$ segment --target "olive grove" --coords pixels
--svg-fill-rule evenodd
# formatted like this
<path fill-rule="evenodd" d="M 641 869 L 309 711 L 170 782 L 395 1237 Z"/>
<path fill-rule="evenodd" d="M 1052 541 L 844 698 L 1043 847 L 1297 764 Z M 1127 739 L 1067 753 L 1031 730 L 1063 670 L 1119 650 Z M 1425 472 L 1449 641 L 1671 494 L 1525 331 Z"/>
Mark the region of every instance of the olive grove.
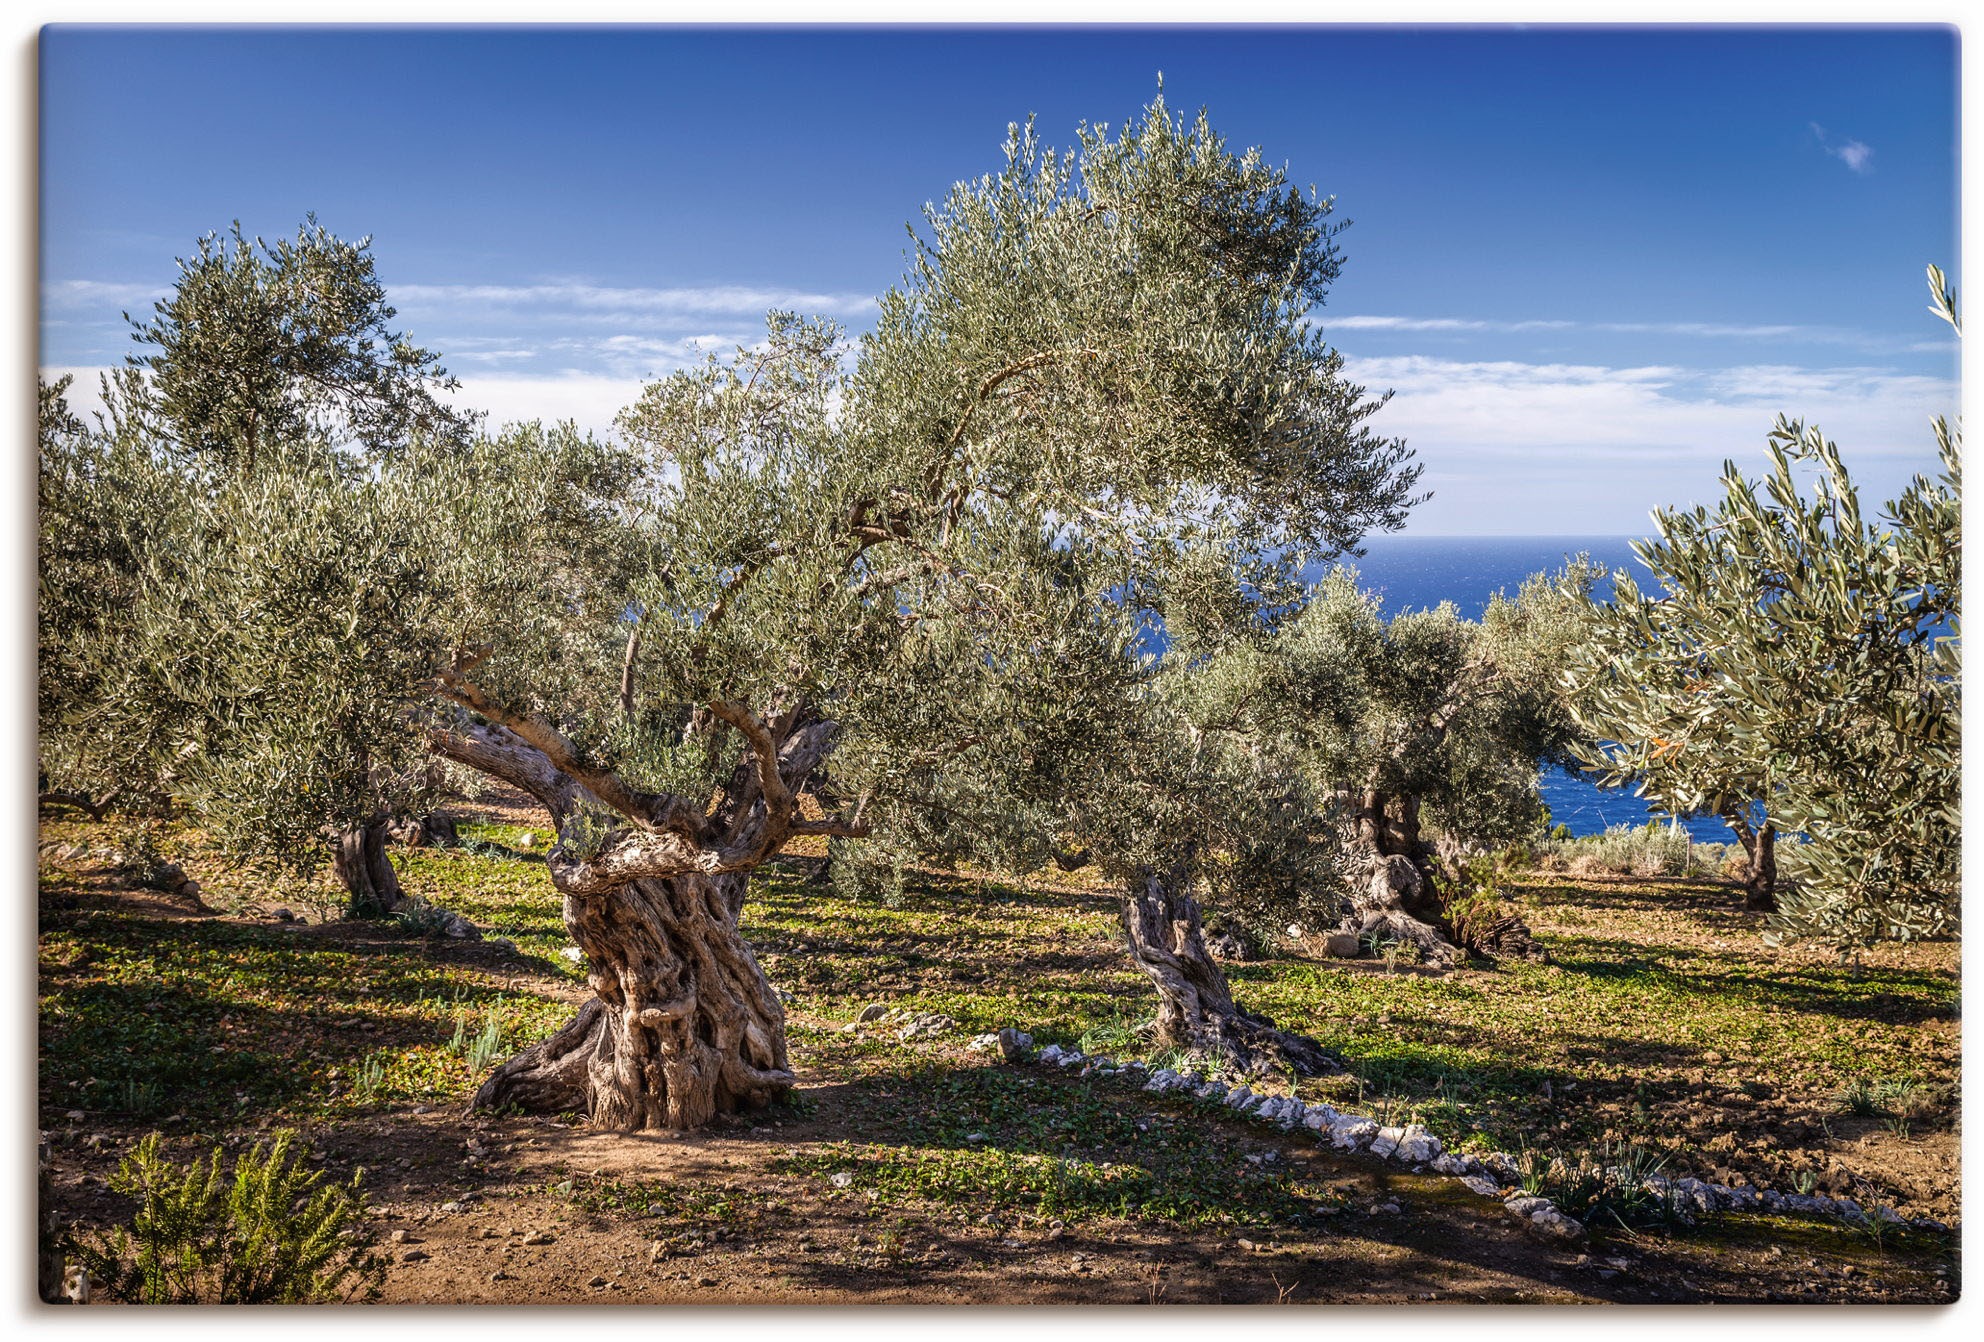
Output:
<path fill-rule="evenodd" d="M 595 994 L 560 1032 L 497 1068 L 476 1102 L 584 1112 L 603 1128 L 689 1127 L 766 1101 L 790 1084 L 782 1008 L 738 927 L 750 874 L 796 836 L 829 835 L 856 876 L 930 849 L 1028 867 L 1063 855 L 1067 839 L 1127 835 L 1099 856 L 1129 879 L 1197 846 L 1123 771 L 1180 739 L 1152 709 L 1154 666 L 1138 652 L 1153 619 L 1177 631 L 1273 623 L 1301 604 L 1303 569 L 1402 519 L 1416 474 L 1403 447 L 1366 426 L 1376 408 L 1307 319 L 1341 266 L 1329 205 L 1159 102 L 1117 136 L 1086 127 L 1074 152 L 1056 154 L 1016 127 L 1000 171 L 960 185 L 929 216 L 905 275 L 851 355 L 838 328 L 774 313 L 762 344 L 653 383 L 603 444 L 564 428 L 410 437 L 404 450 L 362 457 L 321 440 L 259 437 L 252 469 L 208 470 L 139 430 L 84 436 L 45 475 L 93 508 L 103 481 L 156 498 L 130 521 L 122 626 L 140 631 L 117 674 L 153 692 L 157 770 L 240 844 L 308 848 L 431 753 L 525 789 L 548 809 L 558 835 L 546 862 Z"/>

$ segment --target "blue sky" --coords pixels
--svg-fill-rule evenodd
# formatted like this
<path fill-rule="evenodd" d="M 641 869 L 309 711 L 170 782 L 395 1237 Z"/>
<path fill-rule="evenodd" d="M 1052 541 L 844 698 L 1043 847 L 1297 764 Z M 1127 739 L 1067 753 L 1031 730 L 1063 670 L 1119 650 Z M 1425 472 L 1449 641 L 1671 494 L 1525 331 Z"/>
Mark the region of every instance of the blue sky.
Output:
<path fill-rule="evenodd" d="M 1274 29 L 906 30 L 48 29 L 41 40 L 43 364 L 89 382 L 130 347 L 119 311 L 144 309 L 200 234 L 239 218 L 248 232 L 289 233 L 307 211 L 344 237 L 368 234 L 402 326 L 463 379 L 465 399 L 501 418 L 572 417 L 602 430 L 645 378 L 755 336 L 766 305 L 796 306 L 862 328 L 901 269 L 906 225 L 955 179 L 995 168 L 1007 122 L 1033 113 L 1048 140 L 1065 144 L 1083 119 L 1119 124 L 1150 98 L 1160 69 L 1173 106 L 1210 108 L 1215 127 L 1337 198 L 1349 264 L 1318 319 L 1358 380 L 1396 394 L 1377 422 L 1415 447 L 1436 497 L 1414 514 L 1410 534 L 1639 534 L 1653 505 L 1709 500 L 1725 456 L 1753 469 L 1775 413 L 1805 414 L 1837 438 L 1869 492 L 1884 498 L 1932 460 L 1927 419 L 1956 409 L 1957 345 L 1925 309 L 1924 265 L 1936 260 L 1957 278 L 1957 37 L 1951 29 Z"/>

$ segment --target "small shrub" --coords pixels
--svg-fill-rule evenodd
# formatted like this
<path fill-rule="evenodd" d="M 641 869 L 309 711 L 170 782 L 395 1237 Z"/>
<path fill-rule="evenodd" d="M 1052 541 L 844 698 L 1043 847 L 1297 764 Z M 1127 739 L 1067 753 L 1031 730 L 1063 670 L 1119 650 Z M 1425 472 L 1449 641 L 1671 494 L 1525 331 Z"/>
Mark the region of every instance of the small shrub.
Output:
<path fill-rule="evenodd" d="M 126 884 L 132 887 L 170 891 L 176 889 L 185 879 L 183 870 L 166 858 L 158 848 L 156 826 L 148 821 L 138 820 L 119 825 L 114 843 L 113 871 Z"/>
<path fill-rule="evenodd" d="M 363 1222 L 367 1209 L 357 1173 L 348 1186 L 322 1185 L 322 1174 L 303 1168 L 301 1157 L 292 1158 L 293 1132 L 279 1132 L 265 1154 L 260 1144 L 236 1160 L 230 1179 L 221 1173 L 221 1149 L 183 1169 L 160 1157 L 158 1134 L 149 1135 L 122 1163 L 109 1185 L 139 1203 L 130 1226 L 70 1241 L 70 1254 L 95 1282 L 116 1299 L 138 1304 L 311 1303 L 376 1297 L 386 1271 L 386 1261 L 373 1252 L 374 1236 Z"/>
<path fill-rule="evenodd" d="M 1643 827 L 1615 826 L 1598 835 L 1554 837 L 1538 846 L 1538 862 L 1553 869 L 1560 862 L 1572 875 L 1628 875 L 1646 879 L 1682 876 L 1693 870 L 1709 869 L 1722 851 L 1717 844 L 1694 845 L 1687 832 L 1654 821 Z"/>
<path fill-rule="evenodd" d="M 1694 1226 L 1697 1216 L 1672 1194 L 1651 1184 L 1665 1163 L 1659 1154 L 1635 1144 L 1603 1148 L 1596 1158 L 1581 1155 L 1571 1158 L 1525 1149 L 1516 1161 L 1517 1180 L 1525 1193 L 1547 1198 L 1566 1214 L 1590 1225 L 1611 1226 L 1630 1231 L 1657 1227 L 1672 1230 Z"/>
<path fill-rule="evenodd" d="M 472 1030 L 470 1017 L 465 1014 L 457 1014 L 455 1029 L 448 1046 L 450 1052 L 464 1059 L 471 1073 L 478 1075 L 487 1069 L 504 1050 L 503 998 L 499 996 L 483 1016 L 479 1028 Z"/>
<path fill-rule="evenodd" d="M 158 1082 L 129 1078 L 123 1082 L 116 1093 L 116 1107 L 124 1113 L 142 1117 L 156 1112 L 161 1106 L 163 1099 L 163 1088 Z"/>

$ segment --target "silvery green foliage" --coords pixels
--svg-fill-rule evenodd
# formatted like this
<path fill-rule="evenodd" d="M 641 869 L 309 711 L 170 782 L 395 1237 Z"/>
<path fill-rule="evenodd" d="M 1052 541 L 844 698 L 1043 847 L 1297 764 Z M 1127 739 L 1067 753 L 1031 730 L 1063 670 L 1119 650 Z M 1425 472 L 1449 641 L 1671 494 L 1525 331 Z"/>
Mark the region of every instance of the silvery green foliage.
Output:
<path fill-rule="evenodd" d="M 533 600 L 586 557 L 566 519 L 579 477 L 613 488 L 626 473 L 602 470 L 597 449 L 567 432 L 546 435 L 532 428 L 463 448 L 414 444 L 383 470 L 359 469 L 345 453 L 310 445 L 266 445 L 254 471 L 212 472 L 130 434 L 71 436 L 42 457 L 42 764 L 61 785 L 102 791 L 115 786 L 179 798 L 228 846 L 312 865 L 322 858 L 325 832 L 367 819 L 383 805 L 416 806 L 423 798 L 426 753 L 415 716 L 463 631 L 496 614 L 528 614 L 505 600 L 527 590 Z M 520 632 L 545 646 L 541 624 L 519 617 Z"/>
<path fill-rule="evenodd" d="M 1314 601 L 1279 634 L 1261 677 L 1286 689 L 1280 708 L 1305 772 L 1320 787 L 1344 798 L 1367 792 L 1416 801 L 1427 827 L 1464 847 L 1496 846 L 1534 833 L 1542 812 L 1537 792 L 1537 764 L 1562 757 L 1576 731 L 1554 683 L 1556 666 L 1580 631 L 1580 604 L 1565 594 L 1586 589 L 1600 571 L 1581 557 L 1553 578 L 1535 574 L 1512 598 L 1498 592 L 1478 622 L 1463 620 L 1452 605 L 1386 615 L 1376 597 L 1359 591 L 1355 570 L 1338 569 L 1323 580 Z"/>
<path fill-rule="evenodd" d="M 320 226 L 312 215 L 292 238 L 271 244 L 243 238 L 238 222 L 226 237 L 211 232 L 199 240 L 194 256 L 178 260 L 179 277 L 170 296 L 155 303 L 151 321 L 131 320 L 134 340 L 149 352 L 127 356 L 127 367 L 105 387 L 113 417 L 136 420 L 183 451 L 208 457 L 225 469 L 252 466 L 269 446 L 316 437 L 378 453 L 398 450 L 415 437 L 460 437 L 467 422 L 434 396 L 457 385 L 439 365 L 439 358 L 388 327 L 396 312 L 387 304 L 366 239 L 348 244 Z"/>
<path fill-rule="evenodd" d="M 653 383 L 602 445 L 560 428 L 423 441 L 364 460 L 302 441 L 260 440 L 293 506 L 275 507 L 276 484 L 214 471 L 176 451 L 154 416 L 127 415 L 111 440 L 86 444 L 160 501 L 132 513 L 136 603 L 117 619 L 142 631 L 121 660 L 104 640 L 91 663 L 115 670 L 108 743 L 150 731 L 160 739 L 146 772 L 230 816 L 228 832 L 296 843 L 311 825 L 347 820 L 439 731 L 480 721 L 527 724 L 615 815 L 574 817 L 570 841 L 593 851 L 681 799 L 698 810 L 740 778 L 744 742 L 714 705 L 744 705 L 759 721 L 830 720 L 836 748 L 810 789 L 824 812 L 868 833 L 845 866 L 889 873 L 910 853 L 1035 866 L 1071 837 L 1120 832 L 1110 799 L 1151 741 L 1152 668 L 1135 654 L 1143 619 L 1155 613 L 1206 644 L 1291 596 L 1294 566 L 1402 517 L 1415 476 L 1403 446 L 1364 427 L 1374 408 L 1303 318 L 1338 266 L 1326 206 L 1159 104 L 1117 139 L 1088 131 L 1075 154 L 1056 157 L 1016 130 L 1001 172 L 961 186 L 936 210 L 874 332 L 851 351 L 838 327 L 774 312 L 762 342 Z M 75 533 L 116 501 L 78 487 Z"/>
<path fill-rule="evenodd" d="M 1660 580 L 1659 592 L 1644 592 L 1623 574 L 1571 674 L 1581 713 L 1592 733 L 1611 740 L 1597 760 L 1614 780 L 1636 779 L 1669 810 L 1713 809 L 1720 788 L 1767 796 L 1774 821 L 1805 839 L 1782 854 L 1799 888 L 1782 896 L 1776 930 L 1848 944 L 1949 933 L 1956 926 L 1960 827 L 1960 438 L 1940 419 L 1935 426 L 1943 473 L 1933 480 L 1919 475 L 1876 519 L 1867 519 L 1838 449 L 1815 429 L 1780 417 L 1767 439 L 1770 473 L 1754 482 L 1728 463 L 1718 506 L 1656 512 L 1659 536 L 1635 547 Z M 1933 272 L 1931 286 L 1952 323 L 1954 306 Z M 1800 467 L 1812 475 L 1809 496 L 1798 485 Z"/>

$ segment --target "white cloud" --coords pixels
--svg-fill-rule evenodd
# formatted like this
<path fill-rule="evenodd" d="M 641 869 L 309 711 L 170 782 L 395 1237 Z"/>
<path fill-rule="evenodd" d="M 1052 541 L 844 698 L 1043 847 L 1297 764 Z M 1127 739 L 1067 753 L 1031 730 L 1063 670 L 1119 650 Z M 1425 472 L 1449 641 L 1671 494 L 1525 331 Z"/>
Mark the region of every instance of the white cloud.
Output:
<path fill-rule="evenodd" d="M 1810 128 L 1824 152 L 1843 161 L 1852 172 L 1863 175 L 1871 173 L 1874 150 L 1863 142 L 1853 139 L 1838 140 L 1828 134 L 1824 128 L 1816 122 L 1811 122 Z"/>
<path fill-rule="evenodd" d="M 171 290 L 165 286 L 74 279 L 51 282 L 42 286 L 42 300 L 45 308 L 66 310 L 83 309 L 136 311 L 149 308 L 152 302 L 167 297 Z"/>
<path fill-rule="evenodd" d="M 1872 368 L 1799 368 L 1764 364 L 1699 372 L 1673 366 L 1611 367 L 1592 365 L 1467 362 L 1424 356 L 1347 360 L 1346 374 L 1374 390 L 1393 389 L 1396 395 L 1377 422 L 1423 449 L 1450 444 L 1474 450 L 1516 449 L 1525 455 L 1582 453 L 1597 450 L 1670 456 L 1738 456 L 1756 453 L 1777 412 L 1819 424 L 1854 455 L 1919 455 L 1926 452 L 1928 419 L 1953 409 L 1957 390 L 1950 381 Z"/>
<path fill-rule="evenodd" d="M 720 313 L 759 316 L 774 308 L 827 316 L 852 317 L 870 312 L 877 306 L 871 296 L 732 285 L 654 288 L 602 286 L 579 281 L 525 285 L 398 285 L 391 290 L 391 299 L 403 309 L 476 307 L 514 309 L 563 309 L 576 312 L 673 316 Z"/>
<path fill-rule="evenodd" d="M 611 432 L 614 415 L 637 400 L 644 382 L 641 378 L 604 376 L 579 371 L 549 376 L 518 376 L 491 373 L 460 376 L 461 388 L 449 398 L 458 406 L 486 412 L 491 429 L 517 421 L 540 420 L 546 422 L 575 421 L 580 429 L 604 436 Z"/>
<path fill-rule="evenodd" d="M 1675 367 L 1456 361 L 1424 356 L 1347 360 L 1345 374 L 1377 391 L 1392 388 L 1396 396 L 1372 422 L 1376 430 L 1404 437 L 1426 471 L 1421 483 L 1436 496 L 1413 514 L 1413 529 L 1431 534 L 1622 534 L 1642 531 L 1652 506 L 1711 502 L 1719 493 L 1716 482 L 1725 458 L 1752 474 L 1762 467 L 1765 437 L 1779 412 L 1815 425 L 1837 442 L 1868 500 L 1890 499 L 1913 471 L 1934 469 L 1929 420 L 1956 408 L 1955 383 L 1875 368 L 1804 368 L 1764 365 L 1702 371 Z"/>
<path fill-rule="evenodd" d="M 1779 323 L 1755 323 L 1583 321 L 1560 319 L 1501 320 L 1452 317 L 1410 317 L 1369 313 L 1329 317 L 1321 323 L 1326 330 L 1377 330 L 1422 333 L 1486 333 L 1499 334 L 1547 331 L 1587 331 L 1617 334 L 1644 334 L 1721 339 L 1795 339 L 1809 342 L 1884 348 L 1889 343 L 1865 334 L 1840 328 Z"/>

